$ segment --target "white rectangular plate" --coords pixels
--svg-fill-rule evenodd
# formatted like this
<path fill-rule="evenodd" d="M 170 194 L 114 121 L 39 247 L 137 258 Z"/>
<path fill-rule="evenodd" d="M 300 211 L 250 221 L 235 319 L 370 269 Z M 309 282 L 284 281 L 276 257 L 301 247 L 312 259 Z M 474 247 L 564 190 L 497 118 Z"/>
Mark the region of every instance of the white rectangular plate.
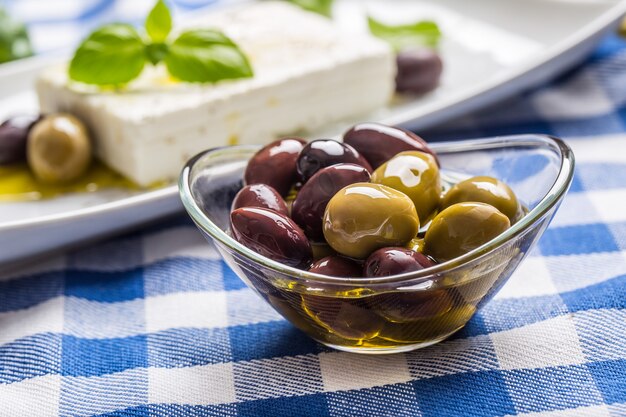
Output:
<path fill-rule="evenodd" d="M 335 20 L 347 31 L 366 31 L 365 15 L 369 14 L 389 23 L 399 23 L 431 18 L 439 23 L 444 34 L 441 46 L 445 69 L 440 87 L 434 92 L 419 98 L 397 100 L 387 107 L 358 119 L 400 125 L 413 129 L 422 129 L 487 105 L 551 78 L 579 62 L 591 52 L 604 33 L 613 28 L 626 11 L 626 1 L 608 0 L 475 0 L 470 2 L 462 0 L 369 0 L 338 0 L 335 6 Z M 138 192 L 112 190 L 88 194 L 70 195 L 46 201 L 18 203 L 0 203 L 0 263 L 7 263 L 104 235 L 110 235 L 181 210 L 176 185 L 154 191 Z M 37 111 L 36 97 L 33 88 L 37 73 L 52 63 L 60 61 L 58 57 L 39 57 L 3 65 L 0 69 L 0 120 L 12 114 Z M 337 135 L 358 120 L 347 120 L 311 135 Z"/>

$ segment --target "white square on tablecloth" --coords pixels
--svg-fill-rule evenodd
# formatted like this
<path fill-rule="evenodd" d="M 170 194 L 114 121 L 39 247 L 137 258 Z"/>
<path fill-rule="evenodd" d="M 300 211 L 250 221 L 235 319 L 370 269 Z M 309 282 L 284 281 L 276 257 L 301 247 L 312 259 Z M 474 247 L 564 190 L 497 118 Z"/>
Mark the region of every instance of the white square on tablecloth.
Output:
<path fill-rule="evenodd" d="M 203 291 L 201 292 L 183 292 L 149 297 L 145 299 L 146 328 L 148 332 L 155 332 L 172 328 L 207 328 L 224 327 L 228 324 L 226 296 L 225 291 Z"/>
<path fill-rule="evenodd" d="M 54 417 L 59 415 L 58 405 L 59 406 L 61 375 L 45 375 L 10 384 L 0 384 L 0 417 L 28 416 L 47 417 Z"/>
<path fill-rule="evenodd" d="M 527 257 L 521 264 L 509 280 L 495 296 L 496 299 L 515 298 L 557 294 L 557 290 L 552 281 L 551 275 L 547 267 L 545 258 L 541 257 Z"/>

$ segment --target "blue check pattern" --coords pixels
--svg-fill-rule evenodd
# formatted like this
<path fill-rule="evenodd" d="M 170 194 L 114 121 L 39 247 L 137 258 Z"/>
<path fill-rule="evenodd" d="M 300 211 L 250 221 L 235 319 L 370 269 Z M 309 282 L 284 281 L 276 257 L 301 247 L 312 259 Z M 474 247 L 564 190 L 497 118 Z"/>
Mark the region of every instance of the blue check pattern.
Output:
<path fill-rule="evenodd" d="M 0 416 L 294 416 L 626 416 L 626 41 L 611 35 L 603 41 L 589 61 L 554 82 L 486 110 L 446 124 L 445 128 L 422 133 L 432 141 L 520 133 L 546 133 L 567 138 L 576 153 L 578 164 L 573 188 L 537 247 L 498 295 L 449 341 L 411 353 L 380 357 L 360 356 L 330 350 L 312 341 L 276 314 L 235 276 L 183 215 L 151 228 L 9 271 L 0 271 Z"/>

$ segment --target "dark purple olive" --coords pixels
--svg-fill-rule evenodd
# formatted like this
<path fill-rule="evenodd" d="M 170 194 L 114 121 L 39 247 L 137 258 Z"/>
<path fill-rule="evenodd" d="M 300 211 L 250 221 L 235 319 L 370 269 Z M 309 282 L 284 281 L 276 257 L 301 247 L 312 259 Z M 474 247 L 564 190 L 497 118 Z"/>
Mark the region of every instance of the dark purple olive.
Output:
<path fill-rule="evenodd" d="M 450 311 L 454 304 L 453 299 L 446 290 L 439 289 L 435 290 L 398 292 L 377 295 L 368 299 L 368 306 L 383 317 L 392 322 L 410 322 L 418 320 L 432 319 L 447 313 Z"/>
<path fill-rule="evenodd" d="M 330 276 L 341 277 L 360 277 L 362 274 L 360 265 L 349 259 L 337 255 L 333 255 L 321 259 L 317 261 L 309 268 L 309 272 Z"/>
<path fill-rule="evenodd" d="M 31 128 L 37 121 L 41 120 L 41 115 L 25 115 L 10 118 L 0 125 L 0 165 L 9 164 L 19 162 L 26 161 L 26 150 L 27 138 Z"/>
<path fill-rule="evenodd" d="M 348 185 L 359 182 L 368 182 L 370 179 L 370 174 L 367 169 L 361 166 L 353 164 L 337 164 L 322 169 L 317 172 L 307 181 L 298 194 L 292 207 L 291 216 L 296 223 L 301 226 L 309 238 L 318 241 L 322 241 L 324 236 L 322 226 L 324 212 L 329 201 L 338 191 Z"/>
<path fill-rule="evenodd" d="M 434 265 L 433 261 L 423 254 L 401 247 L 387 247 L 375 251 L 368 257 L 363 267 L 363 274 L 367 277 L 381 277 L 394 275 L 421 270 Z"/>
<path fill-rule="evenodd" d="M 443 69 L 443 64 L 439 55 L 433 50 L 426 48 L 409 49 L 399 52 L 396 58 L 397 67 L 396 84 L 396 90 L 401 93 L 424 94 L 433 90 L 438 86 Z"/>
<path fill-rule="evenodd" d="M 288 194 L 292 186 L 297 181 L 296 162 L 303 147 L 306 142 L 302 139 L 298 138 L 284 138 L 271 143 L 263 148 L 252 157 L 247 166 L 244 176 L 244 180 L 247 185 L 260 183 L 270 185 L 284 197 Z"/>
<path fill-rule="evenodd" d="M 231 211 L 243 207 L 257 207 L 270 209 L 285 215 L 289 215 L 286 203 L 277 191 L 272 187 L 266 184 L 252 184 L 244 187 L 238 192 L 233 201 Z"/>
<path fill-rule="evenodd" d="M 304 146 L 296 162 L 298 175 L 304 184 L 318 171 L 323 168 L 340 163 L 352 163 L 366 168 L 368 172 L 372 172 L 372 168 L 365 158 L 351 146 L 331 139 L 323 139 L 313 141 Z"/>
<path fill-rule="evenodd" d="M 291 219 L 284 215 L 268 209 L 249 207 L 235 209 L 231 214 L 231 227 L 233 236 L 238 242 L 264 256 L 289 266 L 304 269 L 308 268 L 312 261 L 312 251 L 311 246 L 303 231 Z"/>
<path fill-rule="evenodd" d="M 375 169 L 399 153 L 405 151 L 419 151 L 431 154 L 440 165 L 436 154 L 421 137 L 410 131 L 398 127 L 388 126 L 376 123 L 362 123 L 356 125 L 345 133 L 343 139 L 345 143 L 351 146 L 367 159 L 371 166 Z"/>

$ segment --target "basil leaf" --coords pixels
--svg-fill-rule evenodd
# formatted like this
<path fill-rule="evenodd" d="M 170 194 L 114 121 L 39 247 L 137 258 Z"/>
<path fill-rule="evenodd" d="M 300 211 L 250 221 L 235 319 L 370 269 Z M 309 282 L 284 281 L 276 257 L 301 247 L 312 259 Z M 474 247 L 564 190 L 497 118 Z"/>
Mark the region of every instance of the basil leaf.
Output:
<path fill-rule="evenodd" d="M 228 79 L 248 78 L 253 76 L 253 71 L 246 56 L 232 40 L 219 31 L 207 29 L 198 29 L 184 32 L 170 45 L 168 53 L 165 58 L 165 63 L 170 74 L 181 81 L 202 83 L 213 82 Z"/>
<path fill-rule="evenodd" d="M 143 69 L 146 59 L 144 53 L 144 45 L 140 36 L 132 26 L 124 24 L 110 24 L 95 31 L 80 45 L 70 63 L 69 72 L 70 79 L 90 84 L 105 85 L 118 85 L 127 83 L 138 76 Z"/>
<path fill-rule="evenodd" d="M 368 23 L 370 31 L 373 35 L 386 41 L 397 51 L 408 47 L 417 46 L 423 46 L 432 48 L 436 48 L 441 37 L 441 33 L 437 24 L 431 21 L 422 21 L 412 24 L 401 25 L 393 26 L 384 24 L 368 16 Z"/>
<path fill-rule="evenodd" d="M 145 28 L 148 35 L 153 42 L 158 43 L 164 42 L 171 31 L 172 27 L 172 18 L 169 9 L 163 0 L 158 0 L 157 2 L 147 17 L 145 24 Z"/>
<path fill-rule="evenodd" d="M 320 14 L 327 17 L 332 17 L 332 8 L 333 0 L 288 0 L 293 4 L 297 5 L 306 10 Z"/>
<path fill-rule="evenodd" d="M 23 24 L 11 18 L 5 10 L 0 7 L 0 63 L 2 63 L 30 56 L 33 54 L 31 45 L 26 28 Z"/>

